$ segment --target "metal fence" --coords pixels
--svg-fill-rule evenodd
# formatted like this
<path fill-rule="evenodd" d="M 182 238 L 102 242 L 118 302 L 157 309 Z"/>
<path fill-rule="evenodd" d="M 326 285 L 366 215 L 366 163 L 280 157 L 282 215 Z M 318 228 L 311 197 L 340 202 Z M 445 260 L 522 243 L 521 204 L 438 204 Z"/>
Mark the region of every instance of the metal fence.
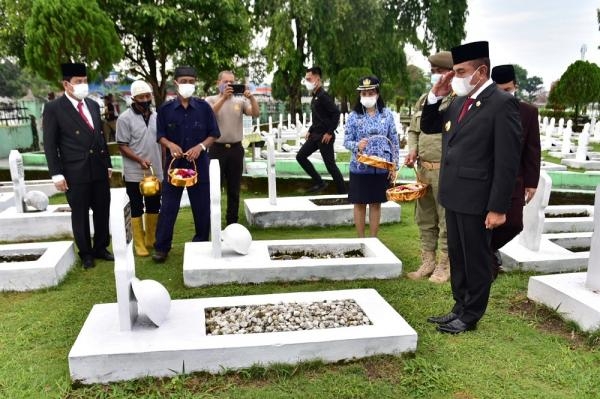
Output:
<path fill-rule="evenodd" d="M 28 108 L 21 103 L 14 102 L 12 103 L 0 103 L 0 126 L 16 126 L 28 124 L 30 120 Z"/>

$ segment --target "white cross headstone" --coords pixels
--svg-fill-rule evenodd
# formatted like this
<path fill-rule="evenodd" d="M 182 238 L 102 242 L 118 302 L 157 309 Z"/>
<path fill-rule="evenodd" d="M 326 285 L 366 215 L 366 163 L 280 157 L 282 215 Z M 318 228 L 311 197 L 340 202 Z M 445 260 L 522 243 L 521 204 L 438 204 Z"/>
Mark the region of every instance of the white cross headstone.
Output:
<path fill-rule="evenodd" d="M 548 125 L 549 121 L 547 116 L 544 116 L 542 120 L 542 126 L 540 130 L 541 131 L 545 132 Z"/>
<path fill-rule="evenodd" d="M 571 141 L 572 132 L 571 127 L 568 123 L 567 126 L 563 131 L 562 137 L 561 154 L 564 156 L 570 153 Z"/>
<path fill-rule="evenodd" d="M 563 133 L 564 127 L 564 118 L 561 117 L 558 122 L 557 129 L 557 133 L 558 137 L 561 137 Z"/>
<path fill-rule="evenodd" d="M 591 126 L 587 122 L 584 126 L 582 133 L 579 134 L 578 139 L 578 145 L 576 153 L 575 160 L 580 161 L 586 161 L 587 155 L 587 149 L 589 141 L 589 127 Z"/>
<path fill-rule="evenodd" d="M 131 218 L 131 209 L 129 199 L 125 188 L 111 189 L 110 225 L 112 240 L 112 247 L 115 259 L 114 264 L 114 268 L 120 327 L 121 332 L 131 330 L 138 316 L 138 307 L 131 286 L 132 279 L 135 278 L 135 263 L 133 249 Z"/>
<path fill-rule="evenodd" d="M 592 117 L 590 122 L 590 126 L 589 131 L 590 135 L 594 134 L 595 132 L 595 128 L 597 123 L 596 118 L 597 117 Z"/>
<path fill-rule="evenodd" d="M 590 254 L 588 262 L 586 281 L 585 286 L 590 289 L 597 292 L 600 291 L 600 186 L 597 186 L 595 194 L 594 213 L 594 230 L 591 241 Z"/>
<path fill-rule="evenodd" d="M 551 117 L 553 118 L 550 118 L 549 125 L 553 127 L 553 132 L 554 130 L 554 126 L 555 128 L 556 121 L 555 117 Z"/>
<path fill-rule="evenodd" d="M 24 169 L 22 157 L 18 150 L 11 150 L 9 154 L 9 165 L 15 200 L 15 206 L 17 213 L 23 213 L 27 211 L 27 207 L 25 201 L 26 188 L 24 178 Z"/>
<path fill-rule="evenodd" d="M 272 135 L 267 138 L 267 165 L 268 187 L 269 203 L 272 205 L 276 205 L 277 201 L 276 196 L 276 166 L 274 149 L 274 145 Z"/>
<path fill-rule="evenodd" d="M 215 159 L 211 160 L 209 165 L 210 197 L 210 208 L 211 228 L 212 256 L 215 258 L 221 258 L 222 254 L 221 241 L 221 195 L 220 168 L 219 161 Z"/>
<path fill-rule="evenodd" d="M 540 173 L 540 177 L 535 195 L 527 205 L 523 208 L 523 230 L 518 237 L 518 243 L 532 251 L 539 251 L 542 234 L 544 226 L 545 214 L 545 209 L 548 205 L 552 184 L 551 178 L 543 169 Z"/>
<path fill-rule="evenodd" d="M 283 123 L 283 115 L 279 113 L 279 122 L 278 131 L 276 135 L 277 150 L 282 152 L 282 148 L 283 140 L 282 138 L 284 130 L 285 129 Z"/>

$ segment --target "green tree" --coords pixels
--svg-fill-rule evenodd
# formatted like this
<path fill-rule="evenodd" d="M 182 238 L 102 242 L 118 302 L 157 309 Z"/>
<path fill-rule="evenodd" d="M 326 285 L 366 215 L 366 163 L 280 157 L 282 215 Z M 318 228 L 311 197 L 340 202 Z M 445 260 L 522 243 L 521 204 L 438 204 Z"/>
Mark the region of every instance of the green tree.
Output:
<path fill-rule="evenodd" d="M 337 75 L 336 79 L 331 83 L 330 90 L 338 95 L 339 98 L 342 98 L 341 109 L 342 107 L 342 112 L 346 112 L 355 106 L 358 98 L 356 88 L 358 85 L 359 79 L 364 76 L 372 75 L 371 69 L 364 67 L 349 67 L 341 70 Z M 347 99 L 347 103 L 342 99 Z"/>
<path fill-rule="evenodd" d="M 548 99 L 555 103 L 562 104 L 574 108 L 574 130 L 576 130 L 579 116 L 588 104 L 594 102 L 598 101 L 600 90 L 600 69 L 597 64 L 579 60 L 569 66 L 561 76 L 555 90 L 550 93 L 552 96 Z"/>
<path fill-rule="evenodd" d="M 535 101 L 536 96 L 538 92 L 542 89 L 543 85 L 543 81 L 540 77 L 536 76 L 528 77 L 528 71 L 519 65 L 514 64 L 516 82 L 518 86 L 517 91 L 518 96 L 526 101 L 531 102 Z"/>
<path fill-rule="evenodd" d="M 172 75 L 171 66 L 188 65 L 196 67 L 199 81 L 203 83 L 204 93 L 216 80 L 219 71 L 225 69 L 235 69 L 238 61 L 249 54 L 250 40 L 250 18 L 245 1 L 232 0 L 141 0 L 134 2 L 127 0 L 99 0 L 100 5 L 115 22 L 116 30 L 125 48 L 125 57 L 128 73 L 135 76 L 140 76 L 153 86 L 156 104 L 161 104 L 165 99 L 168 80 Z"/>
<path fill-rule="evenodd" d="M 108 73 L 116 62 L 120 60 L 123 54 L 123 49 L 112 23 L 108 17 L 99 7 L 95 0 L 33 0 L 31 15 L 25 24 L 25 34 L 26 38 L 25 55 L 28 66 L 40 76 L 51 81 L 57 81 L 60 77 L 59 65 L 64 62 L 83 62 L 89 66 L 93 77 L 95 72 L 102 74 Z"/>
<path fill-rule="evenodd" d="M 25 94 L 25 92 L 21 84 L 21 73 L 20 68 L 9 60 L 0 61 L 0 96 L 12 98 L 19 97 Z"/>
<path fill-rule="evenodd" d="M 0 0 L 0 28 L 0 58 L 9 57 L 17 60 L 23 65 L 25 62 L 24 47 L 25 49 L 25 36 L 24 27 L 28 17 L 31 14 L 32 0 Z"/>

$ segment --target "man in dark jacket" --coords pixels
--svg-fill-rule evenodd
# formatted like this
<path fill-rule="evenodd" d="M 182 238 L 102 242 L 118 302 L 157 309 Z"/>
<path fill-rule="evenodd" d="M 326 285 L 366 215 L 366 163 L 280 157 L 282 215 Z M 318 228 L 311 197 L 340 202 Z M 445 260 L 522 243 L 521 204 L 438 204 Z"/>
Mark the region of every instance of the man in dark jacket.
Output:
<path fill-rule="evenodd" d="M 79 250 L 79 254 L 86 269 L 94 267 L 94 258 L 113 260 L 112 254 L 106 249 L 109 243 L 110 176 L 112 172 L 112 166 L 106 143 L 102 131 L 102 123 L 99 105 L 95 101 L 86 99 L 88 92 L 86 65 L 77 63 L 62 64 L 63 85 L 66 95 L 45 104 L 43 116 L 43 127 L 44 147 L 50 175 L 58 191 L 65 192 L 72 212 L 72 226 L 74 238 Z M 93 210 L 94 240 L 92 247 L 89 221 L 89 209 Z"/>
<path fill-rule="evenodd" d="M 335 138 L 335 129 L 338 127 L 340 112 L 333 100 L 323 88 L 321 79 L 322 73 L 320 68 L 315 66 L 306 70 L 305 83 L 307 89 L 312 95 L 311 107 L 312 115 L 312 123 L 306 136 L 306 141 L 297 154 L 296 159 L 301 166 L 312 179 L 314 185 L 307 190 L 308 193 L 315 193 L 322 190 L 327 186 L 308 158 L 312 154 L 318 149 L 321 154 L 326 167 L 333 179 L 339 194 L 343 194 L 347 192 L 343 177 L 335 162 L 334 146 Z"/>
<path fill-rule="evenodd" d="M 427 320 L 437 324 L 438 331 L 446 333 L 459 333 L 474 329 L 486 310 L 492 281 L 491 252 L 491 231 L 505 222 L 511 196 L 515 183 L 520 157 L 522 137 L 518 101 L 512 96 L 498 89 L 490 78 L 490 66 L 488 42 L 474 42 L 452 48 L 453 71 L 446 74 L 432 88 L 422 112 L 421 128 L 424 133 L 443 133 L 442 160 L 440 175 L 439 199 L 446 211 L 447 234 L 451 273 L 451 285 L 455 304 L 449 313 L 436 317 L 431 317 Z M 439 109 L 440 99 L 449 94 L 452 89 L 458 96 L 444 112 Z"/>
<path fill-rule="evenodd" d="M 522 151 L 516 183 L 512 195 L 510 208 L 506 216 L 506 223 L 493 230 L 491 246 L 494 253 L 493 260 L 493 277 L 496 278 L 501 266 L 501 260 L 498 250 L 510 241 L 523 230 L 523 207 L 535 196 L 540 174 L 541 152 L 538 112 L 537 107 L 519 100 L 519 107 L 523 137 Z M 513 65 L 508 64 L 494 67 L 491 74 L 492 79 L 500 90 L 504 90 L 514 96 L 517 88 L 517 84 Z"/>

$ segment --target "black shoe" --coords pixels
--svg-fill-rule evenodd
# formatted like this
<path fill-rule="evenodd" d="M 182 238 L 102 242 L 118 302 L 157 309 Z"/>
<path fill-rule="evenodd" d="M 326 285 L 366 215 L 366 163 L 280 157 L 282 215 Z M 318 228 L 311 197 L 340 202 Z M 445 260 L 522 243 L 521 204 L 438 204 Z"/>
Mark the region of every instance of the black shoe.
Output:
<path fill-rule="evenodd" d="M 459 319 L 455 319 L 447 323 L 438 325 L 436 329 L 440 332 L 445 333 L 453 334 L 457 334 L 468 331 L 475 330 L 476 328 L 476 324 L 467 324 Z"/>
<path fill-rule="evenodd" d="M 105 249 L 95 253 L 94 257 L 97 259 L 101 259 L 109 261 L 114 261 L 114 256 L 107 250 Z"/>
<path fill-rule="evenodd" d="M 152 256 L 152 259 L 157 263 L 163 263 L 166 261 L 168 254 L 168 253 L 160 251 L 155 251 Z"/>
<path fill-rule="evenodd" d="M 327 187 L 327 183 L 326 183 L 323 181 L 319 183 L 312 186 L 306 190 L 306 193 L 316 193 L 321 191 Z"/>
<path fill-rule="evenodd" d="M 87 270 L 88 269 L 95 267 L 95 264 L 93 256 L 89 255 L 85 255 L 82 259 L 83 268 Z"/>
<path fill-rule="evenodd" d="M 441 316 L 433 316 L 428 318 L 427 321 L 431 323 L 440 324 L 445 324 L 450 322 L 458 318 L 458 315 L 452 312 L 449 313 Z"/>

